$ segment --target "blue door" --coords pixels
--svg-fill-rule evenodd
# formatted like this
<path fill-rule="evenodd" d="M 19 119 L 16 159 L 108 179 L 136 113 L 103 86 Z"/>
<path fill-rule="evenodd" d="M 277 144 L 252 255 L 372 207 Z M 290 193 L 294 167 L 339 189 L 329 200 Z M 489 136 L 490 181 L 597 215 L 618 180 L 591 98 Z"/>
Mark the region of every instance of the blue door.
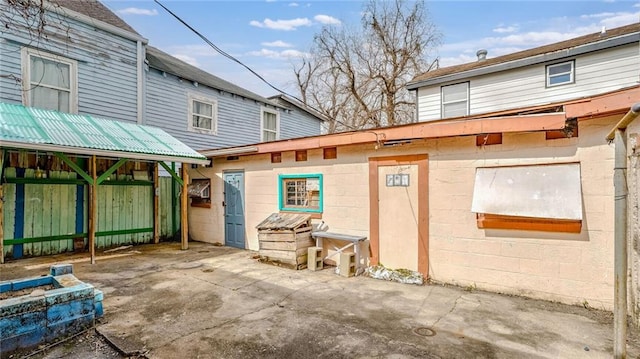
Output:
<path fill-rule="evenodd" d="M 225 245 L 245 249 L 245 228 L 244 205 L 244 172 L 225 172 L 223 175 L 224 180 L 225 222 Z"/>

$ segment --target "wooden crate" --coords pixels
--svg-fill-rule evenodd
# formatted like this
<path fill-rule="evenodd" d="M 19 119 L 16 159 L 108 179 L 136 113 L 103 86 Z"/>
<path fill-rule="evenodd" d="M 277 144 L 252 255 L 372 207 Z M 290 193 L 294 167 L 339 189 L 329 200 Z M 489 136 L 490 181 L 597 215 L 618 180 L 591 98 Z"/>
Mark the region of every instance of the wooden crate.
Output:
<path fill-rule="evenodd" d="M 315 245 L 315 241 L 311 237 L 312 228 L 309 215 L 285 214 L 274 213 L 257 226 L 259 243 L 259 253 L 261 261 L 285 266 L 290 268 L 299 269 L 304 269 L 307 265 L 307 248 Z"/>

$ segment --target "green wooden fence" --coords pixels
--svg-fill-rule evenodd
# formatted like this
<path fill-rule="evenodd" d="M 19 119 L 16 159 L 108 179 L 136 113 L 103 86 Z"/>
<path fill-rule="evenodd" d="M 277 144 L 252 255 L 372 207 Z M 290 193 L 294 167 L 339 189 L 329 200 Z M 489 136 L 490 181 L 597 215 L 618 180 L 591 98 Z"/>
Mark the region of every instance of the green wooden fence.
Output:
<path fill-rule="evenodd" d="M 83 238 L 85 247 L 87 243 L 87 228 L 88 186 L 73 172 L 51 171 L 48 179 L 35 179 L 33 170 L 26 170 L 23 178 L 15 178 L 16 168 L 5 168 L 5 175 L 7 183 L 3 183 L 4 193 L 4 253 L 6 258 L 15 258 L 14 254 L 21 256 L 38 256 L 62 253 L 74 250 L 74 238 Z M 153 241 L 153 183 L 145 181 L 105 181 L 98 188 L 98 195 L 96 247 L 105 248 L 131 244 L 149 243 Z M 180 204 L 176 199 L 177 191 L 172 191 L 173 181 L 171 177 L 160 177 L 160 234 L 162 238 L 172 237 L 179 228 L 179 208 L 174 208 Z"/>

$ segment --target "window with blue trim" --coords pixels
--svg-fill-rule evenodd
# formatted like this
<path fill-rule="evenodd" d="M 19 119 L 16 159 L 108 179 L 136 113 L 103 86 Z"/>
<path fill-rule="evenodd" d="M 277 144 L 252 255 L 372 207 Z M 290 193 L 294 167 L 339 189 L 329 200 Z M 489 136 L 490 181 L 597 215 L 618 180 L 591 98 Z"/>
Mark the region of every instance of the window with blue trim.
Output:
<path fill-rule="evenodd" d="M 280 211 L 311 212 L 320 213 L 323 209 L 323 187 L 322 174 L 297 174 L 295 175 L 279 175 L 279 207 Z"/>

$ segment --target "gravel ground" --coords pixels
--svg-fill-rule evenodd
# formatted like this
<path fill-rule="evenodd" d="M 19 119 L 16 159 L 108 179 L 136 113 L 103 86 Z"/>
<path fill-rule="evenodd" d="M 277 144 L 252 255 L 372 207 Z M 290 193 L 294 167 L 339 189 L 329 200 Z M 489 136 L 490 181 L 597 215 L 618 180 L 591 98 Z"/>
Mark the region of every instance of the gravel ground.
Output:
<path fill-rule="evenodd" d="M 9 357 L 12 359 L 24 359 L 28 358 L 37 359 L 56 359 L 60 358 L 71 359 L 85 359 L 89 358 L 98 359 L 109 359 L 132 358 L 123 356 L 114 348 L 100 335 L 92 328 L 87 331 L 64 340 L 44 346 L 40 346 L 37 350 L 26 352 L 17 353 Z M 144 356 L 139 356 L 136 358 L 144 358 Z"/>

